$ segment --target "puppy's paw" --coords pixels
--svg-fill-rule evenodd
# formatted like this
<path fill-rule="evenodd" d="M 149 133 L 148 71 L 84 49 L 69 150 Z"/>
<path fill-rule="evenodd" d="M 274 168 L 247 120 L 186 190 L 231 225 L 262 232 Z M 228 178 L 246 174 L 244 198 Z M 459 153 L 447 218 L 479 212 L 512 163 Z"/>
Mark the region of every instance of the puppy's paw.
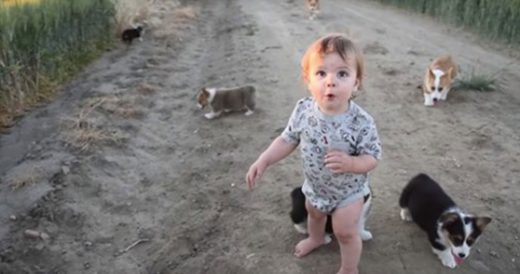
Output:
<path fill-rule="evenodd" d="M 324 237 L 324 244 L 329 244 L 332 240 L 331 236 L 328 234 L 327 233 Z"/>
<path fill-rule="evenodd" d="M 209 113 L 204 114 L 204 117 L 211 120 L 212 119 L 213 119 L 219 116 L 218 115 L 218 114 L 211 112 Z"/>
<path fill-rule="evenodd" d="M 451 254 L 449 254 L 445 256 L 439 256 L 440 259 L 443 265 L 450 268 L 455 268 L 457 266 L 456 262 Z"/>
<path fill-rule="evenodd" d="M 306 234 L 308 233 L 307 230 L 306 222 L 298 224 L 294 224 L 294 227 L 297 232 L 301 234 Z"/>
<path fill-rule="evenodd" d="M 433 252 L 437 255 L 443 265 L 450 268 L 454 268 L 458 265 L 457 264 L 454 258 L 449 249 L 446 249 L 442 251 L 440 251 L 432 247 Z"/>
<path fill-rule="evenodd" d="M 400 212 L 400 216 L 403 221 L 411 222 L 412 220 L 411 216 L 408 210 L 403 208 Z"/>
<path fill-rule="evenodd" d="M 367 230 L 364 230 L 364 229 L 360 231 L 360 236 L 362 240 L 363 241 L 367 241 L 372 239 L 373 237 L 371 233 Z"/>

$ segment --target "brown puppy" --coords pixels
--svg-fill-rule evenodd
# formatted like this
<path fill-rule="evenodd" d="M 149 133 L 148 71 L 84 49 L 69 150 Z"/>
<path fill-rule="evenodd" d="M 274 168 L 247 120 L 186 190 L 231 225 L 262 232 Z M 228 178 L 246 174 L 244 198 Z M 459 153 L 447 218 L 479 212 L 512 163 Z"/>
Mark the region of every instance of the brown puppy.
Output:
<path fill-rule="evenodd" d="M 320 4 L 319 0 L 307 0 L 307 7 L 309 11 L 310 14 L 309 19 L 313 20 L 313 19 L 317 17 L 317 16 L 320 11 Z"/>
<path fill-rule="evenodd" d="M 197 96 L 198 107 L 202 109 L 208 105 L 210 106 L 212 110 L 204 115 L 207 119 L 212 119 L 220 116 L 222 112 L 239 111 L 246 110 L 245 116 L 252 115 L 255 108 L 255 88 L 252 86 L 240 86 L 242 87 L 226 88 L 207 88 L 205 87 L 200 90 Z"/>
<path fill-rule="evenodd" d="M 427 69 L 425 74 L 423 87 L 424 101 L 424 106 L 432 106 L 440 100 L 446 100 L 449 92 L 451 88 L 453 81 L 457 74 L 457 66 L 450 55 L 446 55 L 437 58 L 429 65 Z"/>

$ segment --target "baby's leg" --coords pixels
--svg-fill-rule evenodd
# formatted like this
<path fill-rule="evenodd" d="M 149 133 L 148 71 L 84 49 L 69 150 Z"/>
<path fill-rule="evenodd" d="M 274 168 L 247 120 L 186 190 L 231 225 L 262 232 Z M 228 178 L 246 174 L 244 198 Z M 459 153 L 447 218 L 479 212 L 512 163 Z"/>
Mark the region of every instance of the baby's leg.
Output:
<path fill-rule="evenodd" d="M 310 203 L 306 201 L 306 208 L 308 212 L 308 216 L 307 220 L 308 224 L 308 229 L 309 237 L 301 241 L 296 245 L 294 254 L 298 257 L 302 257 L 306 255 L 321 245 L 325 244 L 325 225 L 327 218 L 326 214 L 313 207 Z"/>
<path fill-rule="evenodd" d="M 359 224 L 363 206 L 363 199 L 360 199 L 344 207 L 340 207 L 335 210 L 332 215 L 333 221 L 333 227 L 334 233 L 339 243 L 341 255 L 341 267 L 338 273 L 345 274 L 358 274 L 358 265 L 360 260 L 362 248 L 362 242 L 359 233 Z"/>

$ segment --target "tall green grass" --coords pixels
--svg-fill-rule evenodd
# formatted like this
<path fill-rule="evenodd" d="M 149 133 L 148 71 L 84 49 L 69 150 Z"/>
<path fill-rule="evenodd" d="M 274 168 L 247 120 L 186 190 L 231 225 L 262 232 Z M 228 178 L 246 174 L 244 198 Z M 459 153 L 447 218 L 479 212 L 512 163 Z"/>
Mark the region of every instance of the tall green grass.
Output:
<path fill-rule="evenodd" d="M 470 28 L 484 36 L 494 39 L 499 39 L 508 43 L 520 45 L 520 0 L 378 0 L 376 1 L 409 9 L 441 19 L 460 26 L 465 26 Z"/>
<path fill-rule="evenodd" d="M 39 100 L 54 90 L 56 84 L 63 82 L 89 62 L 101 51 L 110 46 L 114 39 L 112 28 L 114 21 L 114 7 L 110 0 L 45 0 L 39 4 L 23 5 L 8 7 L 0 6 L 0 114 L 10 117 L 18 114 L 28 105 Z"/>

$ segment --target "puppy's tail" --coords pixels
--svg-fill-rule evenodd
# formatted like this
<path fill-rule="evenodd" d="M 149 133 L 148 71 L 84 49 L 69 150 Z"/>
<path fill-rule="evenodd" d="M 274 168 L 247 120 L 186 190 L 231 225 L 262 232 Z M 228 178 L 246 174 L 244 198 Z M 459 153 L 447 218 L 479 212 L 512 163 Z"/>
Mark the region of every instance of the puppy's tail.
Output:
<path fill-rule="evenodd" d="M 291 219 L 296 225 L 305 221 L 307 217 L 307 211 L 305 207 L 305 197 L 301 189 L 301 187 L 298 187 L 293 189 L 291 193 L 292 207 L 290 214 Z"/>
<path fill-rule="evenodd" d="M 416 185 L 422 181 L 426 178 L 424 177 L 429 178 L 427 174 L 420 173 L 411 179 L 405 187 L 402 192 L 399 200 L 399 204 L 401 208 L 407 208 L 410 194 L 412 192 Z"/>

